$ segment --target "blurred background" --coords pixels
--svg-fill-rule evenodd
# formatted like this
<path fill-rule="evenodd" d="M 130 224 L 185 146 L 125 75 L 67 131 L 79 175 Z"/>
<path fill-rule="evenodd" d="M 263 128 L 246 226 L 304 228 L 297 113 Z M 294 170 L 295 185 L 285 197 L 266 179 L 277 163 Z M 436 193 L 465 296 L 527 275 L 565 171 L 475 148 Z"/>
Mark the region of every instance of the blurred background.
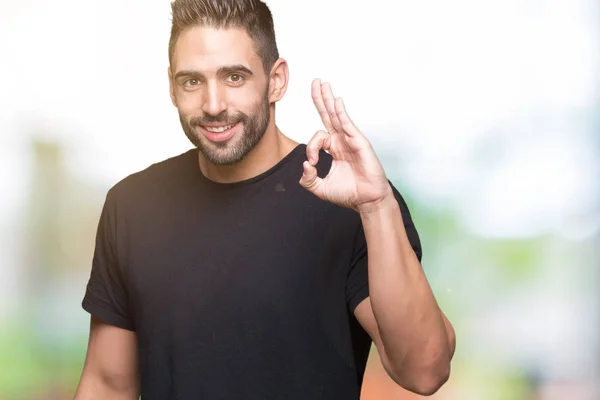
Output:
<path fill-rule="evenodd" d="M 322 126 L 310 96 L 310 82 L 317 77 L 332 83 L 335 94 L 344 97 L 349 114 L 374 144 L 391 180 L 406 198 L 423 241 L 423 264 L 440 304 L 455 326 L 458 342 L 450 381 L 432 398 L 438 400 L 600 400 L 600 61 L 600 3 L 593 0 L 445 0 L 348 2 L 343 0 L 303 0 L 301 8 L 296 1 L 271 0 L 280 50 L 290 67 L 290 86 L 276 113 L 279 128 L 296 140 L 306 142 Z M 65 400 L 73 397 L 85 356 L 90 319 L 80 306 L 89 274 L 96 226 L 107 189 L 126 175 L 190 148 L 168 95 L 167 46 L 170 27 L 170 0 L 54 0 L 0 0 L 0 400 Z M 419 398 L 396 387 L 386 376 L 373 350 L 363 388 L 363 400 Z"/>

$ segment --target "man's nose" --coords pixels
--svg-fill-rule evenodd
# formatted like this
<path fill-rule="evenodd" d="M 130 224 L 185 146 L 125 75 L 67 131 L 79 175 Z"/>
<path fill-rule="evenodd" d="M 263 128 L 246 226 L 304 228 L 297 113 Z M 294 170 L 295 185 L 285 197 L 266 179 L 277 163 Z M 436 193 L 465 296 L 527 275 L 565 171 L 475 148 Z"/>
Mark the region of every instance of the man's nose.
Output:
<path fill-rule="evenodd" d="M 215 116 L 226 110 L 227 108 L 226 98 L 223 90 L 216 83 L 210 82 L 205 87 L 205 100 L 202 108 L 204 112 L 210 115 Z"/>

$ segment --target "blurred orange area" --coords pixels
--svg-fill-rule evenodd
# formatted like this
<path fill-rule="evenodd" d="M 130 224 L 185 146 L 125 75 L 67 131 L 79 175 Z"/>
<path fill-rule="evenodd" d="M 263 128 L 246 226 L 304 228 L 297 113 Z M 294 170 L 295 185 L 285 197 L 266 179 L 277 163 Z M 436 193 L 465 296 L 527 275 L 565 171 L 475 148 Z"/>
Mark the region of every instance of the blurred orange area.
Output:
<path fill-rule="evenodd" d="M 377 354 L 374 350 L 370 356 L 365 374 L 363 386 L 361 394 L 361 400 L 413 400 L 426 398 L 434 400 L 443 400 L 454 398 L 450 395 L 451 387 L 451 380 L 444 385 L 435 395 L 426 397 L 418 395 L 404 389 L 394 382 L 383 368 Z"/>

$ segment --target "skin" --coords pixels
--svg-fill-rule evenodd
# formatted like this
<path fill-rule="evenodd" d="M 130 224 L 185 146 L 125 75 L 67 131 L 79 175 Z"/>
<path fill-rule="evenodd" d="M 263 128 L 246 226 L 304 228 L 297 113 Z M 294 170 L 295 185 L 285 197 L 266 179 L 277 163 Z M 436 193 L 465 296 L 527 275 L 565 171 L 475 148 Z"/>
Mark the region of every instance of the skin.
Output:
<path fill-rule="evenodd" d="M 116 327 L 106 323 L 92 316 L 90 324 L 90 332 L 86 357 L 81 378 L 74 397 L 75 400 L 97 400 L 101 399 L 130 400 L 139 399 L 139 389 L 137 343 L 137 339 L 134 332 Z"/>
<path fill-rule="evenodd" d="M 304 172 L 299 184 L 319 198 L 355 210 L 361 217 L 367 241 L 369 262 L 368 267 L 370 296 L 357 306 L 354 312 L 357 319 L 375 343 L 385 370 L 397 384 L 410 391 L 423 395 L 432 395 L 447 381 L 455 348 L 455 334 L 452 326 L 439 307 L 406 235 L 399 206 L 393 195 L 384 170 L 369 141 L 348 116 L 343 101 L 334 97 L 330 85 L 316 79 L 312 85 L 312 99 L 326 129 L 317 132 L 307 145 L 308 161 L 303 164 Z M 249 179 L 271 168 L 299 144 L 282 133 L 275 124 L 275 105 L 285 94 L 288 82 L 288 67 L 285 59 L 279 59 L 266 74 L 253 42 L 244 30 L 235 28 L 215 30 L 209 27 L 194 27 L 183 32 L 177 42 L 169 70 L 170 96 L 179 113 L 184 132 L 199 149 L 199 167 L 206 177 L 217 182 L 228 183 Z M 75 399 L 137 399 L 139 394 L 136 338 L 134 333 L 107 324 L 92 317 L 87 356 Z M 196 126 L 218 122 L 225 124 L 242 120 L 233 137 L 226 142 L 213 143 Z M 318 178 L 315 167 L 320 149 L 328 150 L 334 159 L 330 172 L 325 178 Z"/>

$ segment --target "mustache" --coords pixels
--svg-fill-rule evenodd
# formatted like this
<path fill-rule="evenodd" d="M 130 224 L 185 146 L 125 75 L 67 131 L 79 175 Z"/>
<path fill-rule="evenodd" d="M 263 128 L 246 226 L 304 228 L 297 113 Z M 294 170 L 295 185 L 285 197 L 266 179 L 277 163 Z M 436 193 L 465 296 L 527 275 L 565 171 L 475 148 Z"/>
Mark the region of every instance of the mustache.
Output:
<path fill-rule="evenodd" d="M 229 116 L 225 111 L 215 116 L 212 115 L 198 116 L 190 118 L 189 123 L 191 126 L 195 126 L 212 124 L 216 123 L 229 124 L 235 124 L 241 120 L 244 120 L 245 115 L 241 114 Z"/>

